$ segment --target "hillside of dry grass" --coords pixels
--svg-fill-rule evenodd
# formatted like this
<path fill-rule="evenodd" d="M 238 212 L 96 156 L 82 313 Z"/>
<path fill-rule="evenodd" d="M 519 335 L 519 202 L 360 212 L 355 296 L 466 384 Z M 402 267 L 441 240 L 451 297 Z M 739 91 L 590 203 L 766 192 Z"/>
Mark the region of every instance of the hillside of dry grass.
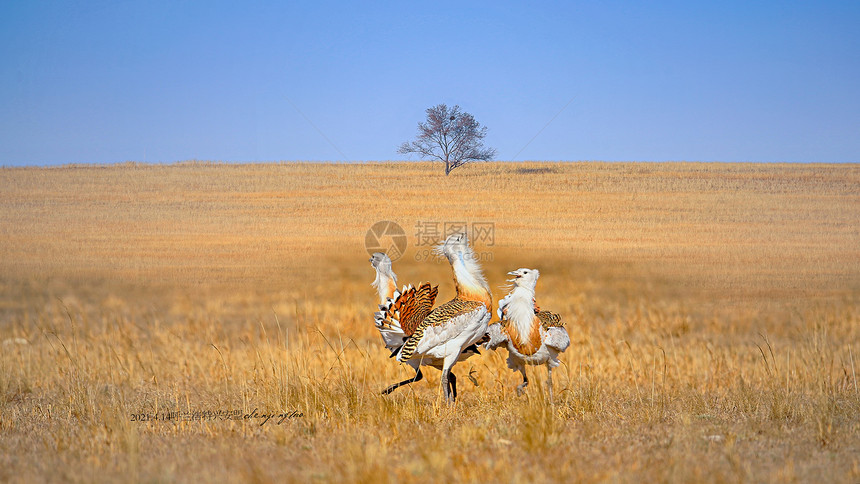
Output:
<path fill-rule="evenodd" d="M 857 165 L 780 165 L 673 163 L 499 163 L 470 165 L 445 178 L 438 165 L 421 163 L 244 165 L 190 163 L 173 165 L 74 166 L 0 170 L 0 481 L 93 481 L 420 481 L 443 480 L 537 482 L 545 481 L 856 482 L 860 477 L 860 393 L 857 380 L 860 322 L 860 169 Z M 402 283 L 430 280 L 440 284 L 440 302 L 454 295 L 447 264 L 427 260 L 418 233 L 434 223 L 492 223 L 494 239 L 475 241 L 497 299 L 507 271 L 520 267 L 540 268 L 539 305 L 563 314 L 573 343 L 555 374 L 556 406 L 543 398 L 545 369 L 533 369 L 528 395 L 516 397 L 517 376 L 505 368 L 505 351 L 486 352 L 454 367 L 459 377 L 471 372 L 479 386 L 461 377 L 461 398 L 453 409 L 438 400 L 438 372 L 429 369 L 426 380 L 384 397 L 378 391 L 410 373 L 389 360 L 369 319 L 376 304 L 364 235 L 379 220 L 393 220 L 405 229 L 409 248 L 393 265 Z"/>

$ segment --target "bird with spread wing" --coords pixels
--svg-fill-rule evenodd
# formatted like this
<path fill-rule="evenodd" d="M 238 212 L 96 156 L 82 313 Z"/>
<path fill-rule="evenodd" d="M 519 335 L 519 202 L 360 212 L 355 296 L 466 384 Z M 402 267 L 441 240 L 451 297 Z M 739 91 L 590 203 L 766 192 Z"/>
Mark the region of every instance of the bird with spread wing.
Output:
<path fill-rule="evenodd" d="M 375 325 L 392 357 L 396 356 L 407 341 L 431 312 L 438 292 L 438 286 L 433 286 L 429 283 L 421 283 L 416 287 L 408 285 L 397 291 L 397 277 L 392 268 L 392 261 L 386 254 L 377 252 L 372 255 L 370 261 L 376 272 L 376 278 L 373 283 L 378 292 L 380 303 L 375 314 Z M 387 395 L 401 386 L 422 380 L 423 376 L 420 366 L 430 366 L 442 371 L 445 359 L 427 356 L 409 364 L 416 370 L 415 376 L 391 385 L 381 392 Z M 473 343 L 465 348 L 458 357 L 459 362 L 471 356 L 479 353 L 477 345 Z M 447 385 L 452 396 L 456 399 L 456 377 L 451 373 Z"/>
<path fill-rule="evenodd" d="M 398 326 L 407 336 L 401 346 L 393 350 L 391 356 L 415 369 L 416 379 L 420 379 L 420 365 L 433 366 L 442 370 L 441 383 L 443 398 L 450 403 L 456 399 L 456 378 L 451 370 L 457 362 L 477 352 L 476 344 L 484 340 L 492 309 L 492 296 L 476 256 L 469 244 L 465 233 L 453 234 L 436 247 L 436 253 L 446 257 L 452 267 L 456 292 L 455 298 L 434 308 L 435 291 L 407 290 L 388 300 L 376 315 L 375 320 L 380 332 L 391 331 Z M 387 392 L 401 385 L 416 380 L 412 379 L 388 387 Z"/>

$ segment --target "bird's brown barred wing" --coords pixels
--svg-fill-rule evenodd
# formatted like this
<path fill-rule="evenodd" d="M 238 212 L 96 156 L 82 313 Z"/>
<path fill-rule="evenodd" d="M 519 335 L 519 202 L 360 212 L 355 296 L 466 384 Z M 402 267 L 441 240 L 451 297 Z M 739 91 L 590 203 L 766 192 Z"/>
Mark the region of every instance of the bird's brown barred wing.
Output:
<path fill-rule="evenodd" d="M 389 299 L 385 304 L 380 306 L 381 311 L 376 314 L 377 324 L 392 327 L 399 327 L 405 336 L 411 336 L 424 319 L 430 314 L 438 292 L 438 286 L 433 286 L 429 283 L 421 283 L 418 287 L 406 286 L 402 291 L 396 292 L 394 297 Z"/>
<path fill-rule="evenodd" d="M 406 361 L 412 357 L 419 342 L 424 335 L 424 331 L 430 326 L 446 324 L 451 320 L 457 317 L 474 311 L 485 305 L 482 302 L 466 300 L 455 298 L 431 311 L 423 321 L 417 327 L 411 336 L 407 339 L 402 348 L 400 355 L 400 361 Z"/>

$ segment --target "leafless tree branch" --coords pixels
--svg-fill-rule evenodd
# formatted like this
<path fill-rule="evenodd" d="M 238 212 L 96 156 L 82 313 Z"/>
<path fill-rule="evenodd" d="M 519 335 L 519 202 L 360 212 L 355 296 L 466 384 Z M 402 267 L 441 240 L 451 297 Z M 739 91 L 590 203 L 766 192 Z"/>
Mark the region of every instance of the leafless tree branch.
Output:
<path fill-rule="evenodd" d="M 417 154 L 423 158 L 437 160 L 445 164 L 446 175 L 456 168 L 472 161 L 486 161 L 492 159 L 496 153 L 496 149 L 484 147 L 482 141 L 487 132 L 487 128 L 480 125 L 471 114 L 460 111 L 460 107 L 456 105 L 450 109 L 444 103 L 427 109 L 427 121 L 418 123 L 418 135 L 415 140 L 401 144 L 397 152 L 401 154 Z"/>

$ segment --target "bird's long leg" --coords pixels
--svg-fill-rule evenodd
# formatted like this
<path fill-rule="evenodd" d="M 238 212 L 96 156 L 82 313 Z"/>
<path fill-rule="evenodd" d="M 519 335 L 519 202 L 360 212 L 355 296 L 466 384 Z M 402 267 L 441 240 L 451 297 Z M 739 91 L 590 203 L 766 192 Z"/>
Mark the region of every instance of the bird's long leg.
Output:
<path fill-rule="evenodd" d="M 525 390 L 525 387 L 529 384 L 526 374 L 525 368 L 526 367 L 522 366 L 519 368 L 523 378 L 523 383 L 517 386 L 517 394 L 518 396 L 523 394 Z"/>
<path fill-rule="evenodd" d="M 553 405 L 553 385 L 551 373 L 552 373 L 552 369 L 548 364 L 547 367 L 548 373 L 547 382 L 547 386 L 549 395 L 549 399 L 550 405 Z"/>
<path fill-rule="evenodd" d="M 423 374 L 418 367 L 415 377 L 407 379 L 392 385 L 383 390 L 382 393 L 384 395 L 390 394 L 392 392 L 397 388 L 404 385 L 419 381 L 423 379 Z"/>
<path fill-rule="evenodd" d="M 443 396 L 445 400 L 449 404 L 453 402 L 449 381 L 449 369 L 443 369 L 441 377 L 441 383 L 443 392 Z"/>
<path fill-rule="evenodd" d="M 444 398 L 448 404 L 453 404 L 456 397 L 456 377 L 451 372 L 452 367 L 456 364 L 459 353 L 453 353 L 445 357 L 442 367 L 442 381 L 441 381 Z"/>

